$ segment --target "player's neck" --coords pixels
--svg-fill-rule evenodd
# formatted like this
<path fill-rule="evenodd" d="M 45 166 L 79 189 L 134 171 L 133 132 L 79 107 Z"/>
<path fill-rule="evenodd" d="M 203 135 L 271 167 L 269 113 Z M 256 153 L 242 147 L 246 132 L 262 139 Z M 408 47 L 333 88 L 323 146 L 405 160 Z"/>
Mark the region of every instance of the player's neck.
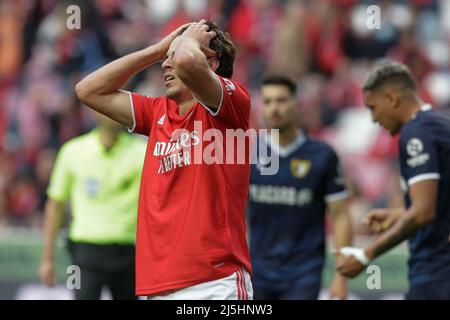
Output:
<path fill-rule="evenodd" d="M 408 106 L 407 111 L 403 113 L 404 116 L 402 120 L 403 124 L 405 124 L 413 119 L 420 110 L 424 103 L 420 98 L 416 97 L 412 97 L 411 101 L 407 101 L 406 103 Z"/>
<path fill-rule="evenodd" d="M 195 100 L 194 98 L 190 98 L 192 99 L 185 100 L 181 102 L 177 102 L 178 106 L 178 111 L 181 116 L 183 116 L 187 114 L 191 109 L 193 106 L 195 102 Z"/>
<path fill-rule="evenodd" d="M 283 147 L 288 146 L 294 142 L 300 135 L 302 135 L 301 131 L 296 127 L 292 126 L 279 131 L 279 137 L 278 141 L 279 145 Z"/>
<path fill-rule="evenodd" d="M 191 109 L 195 103 L 195 99 L 192 94 L 185 94 L 174 97 L 170 98 L 175 101 L 178 106 L 178 114 L 182 116 L 186 115 Z"/>
<path fill-rule="evenodd" d="M 178 114 L 182 116 L 186 115 L 191 109 L 195 103 L 196 101 L 192 93 L 188 90 L 178 90 L 180 91 L 176 94 L 169 96 L 168 97 L 174 101 L 175 101 L 178 106 Z"/>

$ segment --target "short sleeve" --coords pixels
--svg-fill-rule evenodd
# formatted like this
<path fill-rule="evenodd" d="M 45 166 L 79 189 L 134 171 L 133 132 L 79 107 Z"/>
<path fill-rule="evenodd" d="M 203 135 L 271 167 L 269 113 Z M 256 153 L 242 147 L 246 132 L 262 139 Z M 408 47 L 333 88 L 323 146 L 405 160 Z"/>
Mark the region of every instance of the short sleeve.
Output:
<path fill-rule="evenodd" d="M 215 111 L 209 108 L 200 101 L 198 102 L 210 112 L 212 116 L 216 117 L 221 120 L 225 121 L 230 128 L 239 128 L 246 129 L 249 127 L 250 107 L 250 95 L 242 84 L 228 79 L 217 76 L 217 78 L 220 83 L 222 89 L 221 98 L 218 108 Z"/>
<path fill-rule="evenodd" d="M 339 161 L 338 157 L 334 151 L 330 147 L 325 178 L 325 202 L 331 202 L 336 201 L 344 199 L 349 195 L 348 191 L 346 187 L 345 178 L 343 172 L 342 167 Z"/>
<path fill-rule="evenodd" d="M 58 153 L 53 169 L 51 176 L 49 185 L 47 191 L 48 197 L 56 201 L 65 202 L 69 200 L 70 196 L 71 189 L 73 181 L 73 175 L 71 171 L 70 165 L 71 157 L 70 153 L 70 149 L 68 145 L 64 145 Z"/>
<path fill-rule="evenodd" d="M 399 144 L 400 144 L 400 158 L 401 172 L 403 177 L 408 184 L 411 185 L 419 181 L 433 179 L 440 179 L 438 149 L 436 143 L 432 137 L 432 130 L 428 130 L 422 127 L 417 126 L 413 128 L 409 128 L 401 133 Z"/>
<path fill-rule="evenodd" d="M 152 124 L 153 118 L 153 114 L 155 107 L 160 101 L 159 97 L 155 98 L 129 92 L 131 105 L 131 109 L 133 117 L 133 128 L 127 128 L 130 133 L 134 132 L 142 135 L 149 136 Z"/>

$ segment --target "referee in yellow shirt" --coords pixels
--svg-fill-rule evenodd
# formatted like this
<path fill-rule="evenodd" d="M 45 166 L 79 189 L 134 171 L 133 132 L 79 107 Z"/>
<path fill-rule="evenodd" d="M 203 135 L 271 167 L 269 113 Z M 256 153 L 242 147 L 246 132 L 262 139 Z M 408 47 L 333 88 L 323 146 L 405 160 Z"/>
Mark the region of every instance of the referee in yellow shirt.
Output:
<path fill-rule="evenodd" d="M 103 116 L 99 115 L 98 127 L 91 132 L 66 142 L 59 151 L 52 174 L 47 192 L 48 200 L 45 207 L 44 230 L 44 248 L 39 273 L 41 280 L 48 286 L 54 285 L 54 244 L 63 219 L 65 203 L 70 200 L 72 219 L 70 226 L 69 249 L 73 264 L 80 267 L 81 275 L 81 289 L 75 289 L 75 299 L 80 300 L 95 300 L 100 298 L 102 287 L 107 286 L 112 294 L 113 299 L 135 299 L 135 272 L 134 267 L 135 241 L 139 187 L 146 146 L 146 141 L 125 132 L 122 126 Z"/>

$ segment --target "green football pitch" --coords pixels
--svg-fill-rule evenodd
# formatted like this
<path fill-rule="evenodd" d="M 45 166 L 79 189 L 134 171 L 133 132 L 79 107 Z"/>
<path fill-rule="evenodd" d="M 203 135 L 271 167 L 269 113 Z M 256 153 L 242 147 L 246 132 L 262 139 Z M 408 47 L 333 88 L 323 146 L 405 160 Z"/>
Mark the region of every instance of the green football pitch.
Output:
<path fill-rule="evenodd" d="M 42 249 L 42 240 L 40 230 L 20 229 L 14 229 L 0 232 L 0 283 L 13 282 L 39 282 L 37 273 Z M 351 292 L 365 299 L 376 299 L 380 297 L 391 293 L 396 294 L 405 292 L 407 288 L 407 254 L 406 243 L 392 250 L 383 256 L 373 261 L 372 265 L 379 267 L 379 274 L 364 272 L 356 278 L 349 281 L 349 288 Z M 64 233 L 62 233 L 57 244 L 56 263 L 57 281 L 64 284 L 67 277 L 66 270 L 70 263 L 68 255 L 65 249 Z M 326 266 L 323 273 L 323 282 L 324 288 L 328 286 L 334 274 L 334 255 L 327 253 Z M 356 244 L 363 245 L 369 239 L 362 237 L 356 239 Z M 373 276 L 379 276 L 378 281 L 379 286 L 373 286 L 374 282 Z"/>

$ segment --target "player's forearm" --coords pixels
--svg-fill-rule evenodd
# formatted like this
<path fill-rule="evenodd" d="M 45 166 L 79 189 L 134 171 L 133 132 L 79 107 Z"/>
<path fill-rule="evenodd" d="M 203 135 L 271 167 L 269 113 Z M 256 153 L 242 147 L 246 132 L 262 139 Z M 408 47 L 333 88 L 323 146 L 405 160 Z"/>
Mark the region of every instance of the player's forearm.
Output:
<path fill-rule="evenodd" d="M 337 250 L 342 247 L 351 246 L 352 242 L 352 231 L 351 220 L 347 210 L 335 215 L 333 219 L 333 225 L 334 241 Z"/>
<path fill-rule="evenodd" d="M 351 246 L 352 240 L 352 225 L 348 207 L 347 198 L 342 200 L 336 201 L 328 203 L 328 209 L 330 213 L 332 220 L 334 243 L 336 249 L 343 247 Z"/>
<path fill-rule="evenodd" d="M 62 223 L 64 211 L 64 205 L 56 202 L 50 199 L 45 206 L 44 225 L 44 246 L 43 250 L 42 259 L 52 261 L 54 257 L 54 248 L 56 240 L 57 235 Z"/>
<path fill-rule="evenodd" d="M 388 213 L 391 219 L 392 219 L 392 223 L 394 224 L 402 218 L 406 213 L 406 212 L 405 208 L 401 207 L 395 207 L 391 208 L 388 208 Z"/>
<path fill-rule="evenodd" d="M 352 229 L 351 220 L 348 211 L 348 207 L 345 201 L 335 206 L 331 212 L 332 216 L 334 242 L 335 248 L 338 250 L 343 247 L 351 246 L 352 242 Z M 346 282 L 346 278 L 338 272 L 335 273 L 334 281 Z M 340 257 L 338 255 L 335 262 L 337 266 Z"/>
<path fill-rule="evenodd" d="M 402 216 L 398 216 L 396 221 L 391 228 L 384 233 L 376 240 L 365 249 L 366 254 L 370 260 L 375 258 L 409 238 L 412 235 L 421 228 L 431 222 L 430 215 L 420 213 L 413 207 L 409 208 Z"/>
<path fill-rule="evenodd" d="M 164 55 L 157 45 L 154 45 L 133 53 L 129 54 L 106 65 L 90 74 L 76 85 L 76 92 L 81 101 L 89 100 L 90 95 L 105 95 L 113 93 L 120 89 L 133 75 L 159 61 L 163 59 Z"/>
<path fill-rule="evenodd" d="M 191 76 L 195 75 L 198 69 L 207 69 L 208 65 L 205 54 L 202 51 L 200 45 L 196 40 L 189 37 L 183 37 L 179 44 L 175 50 L 174 55 L 174 69 L 176 74 L 182 81 Z"/>

